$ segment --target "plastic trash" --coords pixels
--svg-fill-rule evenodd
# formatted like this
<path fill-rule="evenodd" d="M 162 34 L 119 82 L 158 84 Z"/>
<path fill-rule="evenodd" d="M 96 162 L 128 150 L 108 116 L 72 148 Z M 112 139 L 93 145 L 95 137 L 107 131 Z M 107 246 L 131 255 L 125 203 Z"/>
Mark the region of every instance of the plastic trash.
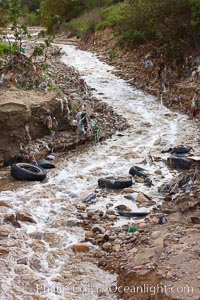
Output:
<path fill-rule="evenodd" d="M 135 227 L 130 227 L 128 231 L 129 232 L 137 232 L 139 230 Z"/>

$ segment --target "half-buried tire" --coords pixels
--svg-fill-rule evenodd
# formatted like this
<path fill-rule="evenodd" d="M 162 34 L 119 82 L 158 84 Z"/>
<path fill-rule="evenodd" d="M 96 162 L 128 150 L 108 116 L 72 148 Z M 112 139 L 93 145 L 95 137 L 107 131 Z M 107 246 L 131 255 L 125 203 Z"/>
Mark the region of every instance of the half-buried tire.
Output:
<path fill-rule="evenodd" d="M 40 167 L 32 164 L 26 163 L 16 163 L 11 166 L 11 174 L 15 179 L 29 181 L 40 181 L 44 180 L 46 176 L 46 172 Z"/>
<path fill-rule="evenodd" d="M 133 176 L 135 176 L 135 175 L 139 177 L 143 177 L 144 178 L 148 176 L 149 175 L 147 175 L 144 173 L 142 172 L 145 171 L 144 169 L 136 166 L 135 166 L 131 167 L 131 169 L 129 170 L 129 174 Z"/>
<path fill-rule="evenodd" d="M 37 161 L 38 166 L 42 167 L 44 169 L 51 169 L 55 168 L 55 165 L 50 162 L 49 161 L 44 159 L 41 159 Z"/>
<path fill-rule="evenodd" d="M 112 177 L 108 177 L 104 178 L 100 178 L 98 181 L 98 186 L 102 188 L 115 189 L 124 189 L 124 188 L 132 186 L 132 179 L 128 178 L 116 178 L 116 179 Z"/>

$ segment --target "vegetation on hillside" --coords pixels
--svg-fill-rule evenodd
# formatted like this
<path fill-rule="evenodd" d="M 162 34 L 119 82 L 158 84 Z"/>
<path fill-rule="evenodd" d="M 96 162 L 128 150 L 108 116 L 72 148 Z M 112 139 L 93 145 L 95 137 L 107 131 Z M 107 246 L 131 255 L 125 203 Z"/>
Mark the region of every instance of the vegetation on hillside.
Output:
<path fill-rule="evenodd" d="M 122 2 L 124 1 L 118 0 L 42 0 L 41 5 L 41 19 L 44 25 L 47 27 L 49 31 L 56 30 L 58 29 L 61 24 L 68 22 L 77 17 L 78 17 L 83 14 L 92 10 L 98 9 L 99 10 L 100 8 L 108 6 L 114 3 Z"/>
<path fill-rule="evenodd" d="M 64 0 L 60 1 L 58 6 L 58 0 L 41 0 L 41 13 L 44 24 L 50 30 L 58 30 L 61 24 L 66 24 L 61 28 L 70 28 L 74 29 L 78 32 L 89 30 L 92 32 L 106 28 L 108 26 L 118 25 L 118 29 L 122 35 L 123 39 L 131 45 L 147 43 L 151 44 L 157 53 L 163 53 L 167 58 L 172 59 L 178 56 L 183 56 L 189 53 L 194 49 L 198 48 L 200 43 L 200 0 L 129 0 L 125 1 L 113 0 Z"/>
<path fill-rule="evenodd" d="M 124 41 L 131 46 L 137 44 L 151 44 L 156 53 L 163 53 L 166 57 L 171 59 L 189 54 L 200 46 L 200 0 L 118 0 L 0 0 L 0 27 L 4 25 L 9 21 L 8 14 L 8 4 L 14 2 L 19 2 L 22 10 L 22 14 L 26 25 L 42 25 L 46 26 L 49 32 L 57 32 L 62 24 L 62 29 L 73 29 L 77 32 L 77 36 L 81 36 L 83 32 L 88 30 L 92 32 L 106 28 L 108 26 L 115 26 L 121 34 Z"/>
<path fill-rule="evenodd" d="M 133 44 L 138 43 L 152 43 L 157 50 L 157 52 L 162 52 L 169 58 L 174 58 L 178 56 L 183 56 L 188 53 L 190 53 L 192 49 L 199 47 L 200 43 L 200 0 L 135 0 L 130 2 L 129 9 L 130 13 L 130 17 L 121 24 L 121 31 L 124 37 L 128 42 Z"/>

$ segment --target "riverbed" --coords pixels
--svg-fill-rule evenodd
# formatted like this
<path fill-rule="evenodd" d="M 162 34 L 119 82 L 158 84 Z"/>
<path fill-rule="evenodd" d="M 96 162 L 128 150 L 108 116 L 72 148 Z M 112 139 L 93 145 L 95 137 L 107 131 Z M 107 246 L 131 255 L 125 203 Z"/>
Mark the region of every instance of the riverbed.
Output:
<path fill-rule="evenodd" d="M 30 214 L 36 223 L 29 223 L 21 222 L 21 228 L 13 229 L 10 225 L 6 225 L 5 231 L 9 231 L 6 241 L 1 243 L 1 247 L 10 244 L 9 252 L 1 257 L 1 299 L 106 299 L 117 298 L 110 292 L 110 288 L 116 281 L 116 275 L 100 270 L 89 256 L 84 260 L 84 254 L 76 254 L 71 249 L 71 245 L 79 243 L 84 237 L 84 230 L 77 226 L 70 227 L 68 221 L 72 220 L 77 221 L 77 206 L 81 204 L 83 199 L 93 192 L 97 187 L 97 182 L 100 177 L 109 176 L 128 176 L 130 166 L 137 165 L 144 168 L 152 179 L 154 184 L 151 188 L 145 187 L 143 183 L 136 183 L 134 187 L 135 191 L 141 191 L 149 195 L 158 204 L 162 199 L 158 192 L 158 187 L 179 172 L 168 169 L 165 162 L 168 154 L 161 155 L 161 151 L 181 144 L 192 146 L 195 150 L 199 150 L 199 129 L 195 121 L 189 120 L 187 116 L 172 112 L 166 108 L 153 97 L 133 88 L 126 82 L 113 74 L 114 68 L 100 61 L 93 53 L 79 50 L 71 45 L 62 45 L 63 53 L 62 60 L 65 64 L 75 67 L 92 90 L 95 97 L 113 107 L 114 111 L 126 118 L 129 128 L 122 132 L 118 132 L 111 138 L 89 147 L 82 153 L 74 152 L 68 157 L 61 158 L 57 163 L 57 168 L 49 172 L 47 181 L 43 183 L 22 183 L 12 186 L 12 190 L 3 191 L 0 195 L 0 199 L 9 202 L 11 207 L 5 213 L 10 214 L 20 211 Z M 135 202 L 124 199 L 120 193 L 110 193 L 109 197 L 99 196 L 97 203 L 89 208 L 106 210 L 106 206 L 110 203 L 114 206 L 118 204 L 125 204 L 135 210 L 150 211 L 151 207 L 138 208 Z M 116 225 L 127 223 L 128 221 L 122 218 Z"/>

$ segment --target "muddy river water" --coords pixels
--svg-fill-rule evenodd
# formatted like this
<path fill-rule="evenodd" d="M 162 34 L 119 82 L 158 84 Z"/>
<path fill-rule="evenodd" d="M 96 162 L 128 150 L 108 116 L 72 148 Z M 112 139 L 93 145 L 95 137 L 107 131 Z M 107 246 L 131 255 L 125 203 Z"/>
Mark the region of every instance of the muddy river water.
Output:
<path fill-rule="evenodd" d="M 49 171 L 47 181 L 43 183 L 19 183 L 18 187 L 11 190 L 1 191 L 0 200 L 8 201 L 12 207 L 6 210 L 8 214 L 18 211 L 30 213 L 36 223 L 27 223 L 21 222 L 21 228 L 13 228 L 9 225 L 5 225 L 5 230 L 10 231 L 6 240 L 0 240 L 0 249 L 7 245 L 11 249 L 9 253 L 0 256 L 0 299 L 10 300 L 15 299 L 92 299 L 117 299 L 116 295 L 110 293 L 110 287 L 116 283 L 116 276 L 101 270 L 89 260 L 85 261 L 71 250 L 70 245 L 80 242 L 84 236 L 83 230 L 76 226 L 70 227 L 68 221 L 76 219 L 76 205 L 80 204 L 82 199 L 93 192 L 97 186 L 98 178 L 110 175 L 117 176 L 127 176 L 132 165 L 139 165 L 147 170 L 153 180 L 154 185 L 150 188 L 146 187 L 141 183 L 135 185 L 135 190 L 145 192 L 158 202 L 161 200 L 157 190 L 160 185 L 175 175 L 176 171 L 169 170 L 164 161 L 168 154 L 161 155 L 161 150 L 180 144 L 189 145 L 198 150 L 199 129 L 195 121 L 189 120 L 187 116 L 172 112 L 157 102 L 155 98 L 133 88 L 126 82 L 113 74 L 114 69 L 101 61 L 92 53 L 78 50 L 73 45 L 62 45 L 63 51 L 62 61 L 66 64 L 76 68 L 89 86 L 93 89 L 94 96 L 112 106 L 114 111 L 126 118 L 129 128 L 120 134 L 116 133 L 113 137 L 91 147 L 87 151 L 73 156 L 69 159 L 64 157 L 60 159 L 55 170 Z M 105 209 L 107 203 L 120 204 L 126 204 L 136 210 L 140 210 L 135 203 L 124 199 L 120 193 L 112 193 L 106 198 L 99 198 L 97 203 L 90 207 Z M 121 219 L 117 225 L 127 222 L 125 219 Z M 150 155 L 157 158 L 153 164 Z M 146 206 L 142 211 L 150 209 Z"/>

